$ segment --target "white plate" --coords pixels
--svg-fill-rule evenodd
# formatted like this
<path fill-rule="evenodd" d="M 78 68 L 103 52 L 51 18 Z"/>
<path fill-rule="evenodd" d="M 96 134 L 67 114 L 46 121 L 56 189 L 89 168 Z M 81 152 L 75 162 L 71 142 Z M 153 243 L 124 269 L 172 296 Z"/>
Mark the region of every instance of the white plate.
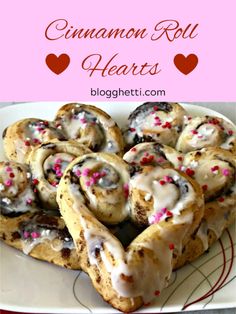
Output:
<path fill-rule="evenodd" d="M 43 262 L 35 260 L 1 243 L 0 270 L 0 308 L 15 311 L 50 313 L 115 313 L 114 309 L 104 302 L 94 289 L 87 275 L 82 272 L 68 270 Z M 209 309 L 236 307 L 235 291 L 236 287 L 236 268 L 234 262 L 234 253 L 235 229 L 233 225 L 229 230 L 225 232 L 221 239 L 205 254 L 194 262 L 173 273 L 171 285 L 147 307 L 143 307 L 139 312 L 144 313 L 181 311 L 186 304 L 188 310 Z M 1 108 L 0 113 L 0 135 L 6 126 L 22 118 L 33 117 L 48 119 L 53 119 L 57 110 L 63 103 L 31 103 Z M 138 103 L 94 103 L 99 107 L 108 112 L 122 127 L 129 113 L 136 107 Z M 191 115 L 215 115 L 229 120 L 220 114 L 212 110 L 194 105 L 184 105 Z M 4 159 L 2 144 L 0 139 L 0 160 Z"/>

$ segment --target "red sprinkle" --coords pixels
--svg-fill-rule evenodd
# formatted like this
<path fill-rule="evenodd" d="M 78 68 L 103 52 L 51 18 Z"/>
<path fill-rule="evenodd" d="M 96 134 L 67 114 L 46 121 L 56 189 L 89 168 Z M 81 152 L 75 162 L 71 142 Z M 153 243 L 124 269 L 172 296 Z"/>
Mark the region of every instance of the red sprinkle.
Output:
<path fill-rule="evenodd" d="M 212 167 L 211 170 L 213 172 L 219 170 L 219 166 L 215 165 L 217 166 Z"/>
<path fill-rule="evenodd" d="M 160 291 L 158 290 L 157 290 L 154 292 L 155 296 L 159 296 L 160 295 Z"/>
<path fill-rule="evenodd" d="M 208 187 L 207 185 L 203 185 L 202 187 L 203 191 L 205 191 L 209 188 Z"/>
<path fill-rule="evenodd" d="M 169 247 L 170 250 L 174 250 L 175 247 L 173 243 L 171 243 L 170 242 Z"/>
<path fill-rule="evenodd" d="M 228 133 L 228 135 L 231 135 L 229 136 L 233 135 L 233 131 L 231 130 L 229 130 Z"/>
<path fill-rule="evenodd" d="M 142 165 L 150 163 L 154 160 L 154 155 L 149 155 L 151 156 L 143 157 L 140 162 L 141 164 Z"/>
<path fill-rule="evenodd" d="M 25 146 L 30 146 L 30 144 L 31 146 L 30 141 L 26 140 L 27 141 L 24 141 Z"/>
<path fill-rule="evenodd" d="M 154 111 L 158 111 L 159 109 L 157 105 L 156 104 L 153 108 Z"/>
<path fill-rule="evenodd" d="M 212 119 L 207 122 L 210 124 L 217 125 L 221 122 L 215 118 Z"/>
<path fill-rule="evenodd" d="M 168 217 L 173 217 L 173 215 L 171 211 L 167 211 L 166 214 Z"/>
<path fill-rule="evenodd" d="M 33 179 L 33 182 L 32 180 L 33 185 L 38 185 L 39 181 L 37 179 Z"/>
<path fill-rule="evenodd" d="M 222 197 L 221 197 L 217 200 L 220 202 L 224 202 L 224 198 Z"/>
<path fill-rule="evenodd" d="M 159 181 L 160 185 L 165 185 L 167 183 L 163 180 L 161 180 Z"/>
<path fill-rule="evenodd" d="M 162 128 L 166 128 L 171 129 L 172 126 L 170 122 L 166 122 L 166 123 L 162 125 Z"/>
<path fill-rule="evenodd" d="M 196 130 L 192 130 L 191 133 L 194 134 L 198 134 L 198 131 Z"/>
<path fill-rule="evenodd" d="M 189 168 L 186 169 L 186 174 L 190 176 L 193 176 L 195 173 L 195 171 Z"/>
<path fill-rule="evenodd" d="M 132 152 L 136 152 L 138 150 L 134 147 L 132 148 L 131 149 Z"/>
<path fill-rule="evenodd" d="M 183 157 L 179 156 L 176 158 L 180 161 L 184 160 L 183 159 Z"/>
<path fill-rule="evenodd" d="M 10 173 L 9 176 L 10 178 L 14 178 L 15 177 L 14 173 Z"/>
<path fill-rule="evenodd" d="M 36 138 L 34 138 L 33 141 L 34 144 L 40 144 L 41 142 Z"/>
<path fill-rule="evenodd" d="M 131 128 L 129 129 L 131 132 L 135 132 L 137 130 L 135 128 Z"/>

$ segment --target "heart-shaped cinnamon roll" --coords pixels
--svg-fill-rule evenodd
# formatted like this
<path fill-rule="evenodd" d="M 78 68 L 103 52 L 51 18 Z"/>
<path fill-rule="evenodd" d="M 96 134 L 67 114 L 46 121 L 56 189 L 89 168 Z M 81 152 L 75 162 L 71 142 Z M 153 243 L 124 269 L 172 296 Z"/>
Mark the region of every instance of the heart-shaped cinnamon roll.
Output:
<path fill-rule="evenodd" d="M 156 189 L 154 181 L 159 179 L 162 174 L 173 178 L 173 189 L 180 198 L 173 196 L 173 203 L 169 210 L 173 215 L 167 219 L 156 220 L 133 240 L 125 250 L 120 241 L 111 233 L 109 229 L 96 218 L 100 215 L 94 208 L 94 202 L 97 209 L 101 208 L 104 216 L 119 216 L 117 223 L 124 219 L 127 219 L 128 213 L 126 205 L 128 194 L 128 183 L 129 177 L 123 160 L 117 156 L 105 153 L 98 153 L 81 157 L 73 161 L 66 170 L 59 184 L 57 198 L 60 210 L 76 246 L 82 269 L 89 274 L 94 286 L 104 299 L 117 309 L 126 312 L 134 311 L 143 304 L 148 302 L 168 284 L 173 266 L 184 245 L 188 242 L 190 235 L 194 233 L 200 222 L 203 214 L 203 198 L 200 186 L 193 180 L 184 174 L 172 169 L 167 170 L 157 166 L 152 169 L 153 177 L 145 172 L 133 174 L 130 184 L 131 190 L 131 206 L 144 197 L 147 192 L 151 194 L 147 209 L 147 215 L 151 209 L 156 214 L 156 202 L 162 202 L 162 197 Z M 94 174 L 105 170 L 106 174 L 97 180 Z M 84 189 L 83 185 L 92 186 L 90 191 Z M 132 184 L 138 180 L 141 184 Z M 146 180 L 151 182 L 142 185 Z M 86 166 L 82 167 L 86 161 Z M 109 211 L 113 207 L 113 212 Z M 87 194 L 91 195 L 90 199 Z"/>

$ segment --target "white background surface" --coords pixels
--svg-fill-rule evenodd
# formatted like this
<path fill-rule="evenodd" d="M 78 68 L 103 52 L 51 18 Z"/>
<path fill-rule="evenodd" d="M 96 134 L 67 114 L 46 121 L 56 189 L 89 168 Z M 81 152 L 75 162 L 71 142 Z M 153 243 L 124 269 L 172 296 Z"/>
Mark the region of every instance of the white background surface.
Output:
<path fill-rule="evenodd" d="M 236 124 L 236 102 L 232 103 L 194 103 L 194 104 L 212 109 L 217 111 L 223 114 Z M 215 310 L 209 310 L 201 311 L 201 313 L 213 314 L 236 314 L 236 309 L 234 308 L 235 309 Z M 1 103 L 0 101 L 0 107 L 2 107 L 14 104 L 13 102 L 11 103 Z M 192 314 L 200 313 L 199 311 L 191 311 L 193 312 L 184 311 L 184 313 L 189 314 L 194 313 Z M 235 293 L 235 299 L 236 297 L 236 291 Z"/>

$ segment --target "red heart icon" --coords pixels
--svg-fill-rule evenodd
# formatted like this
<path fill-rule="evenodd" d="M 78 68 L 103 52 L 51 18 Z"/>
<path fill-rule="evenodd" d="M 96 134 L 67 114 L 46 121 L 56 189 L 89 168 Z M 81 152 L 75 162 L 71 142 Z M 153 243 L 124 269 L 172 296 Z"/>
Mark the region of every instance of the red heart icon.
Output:
<path fill-rule="evenodd" d="M 177 54 L 174 58 L 174 63 L 177 69 L 182 73 L 186 75 L 187 75 L 194 70 L 198 63 L 198 58 L 195 54 L 191 54 L 186 57 L 182 54 Z"/>
<path fill-rule="evenodd" d="M 68 66 L 70 62 L 70 57 L 66 54 L 62 54 L 59 56 L 58 57 L 54 54 L 49 54 L 48 56 L 47 54 L 46 61 L 45 59 L 47 65 L 51 71 L 58 75 L 59 74 L 63 72 Z"/>

